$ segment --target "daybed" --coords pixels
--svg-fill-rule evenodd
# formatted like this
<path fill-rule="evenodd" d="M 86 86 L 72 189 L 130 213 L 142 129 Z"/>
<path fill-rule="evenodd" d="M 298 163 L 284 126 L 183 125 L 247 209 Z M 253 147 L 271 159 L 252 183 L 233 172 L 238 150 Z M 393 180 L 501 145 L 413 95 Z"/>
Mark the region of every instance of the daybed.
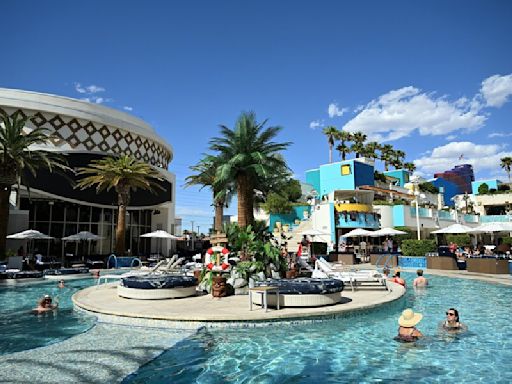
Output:
<path fill-rule="evenodd" d="M 339 303 L 344 285 L 342 281 L 334 279 L 325 279 L 299 278 L 297 279 L 283 279 L 277 280 L 271 279 L 261 282 L 256 282 L 254 286 L 261 287 L 270 286 L 279 288 L 279 303 L 281 307 L 316 307 L 335 304 Z M 273 292 L 268 292 L 268 306 L 277 306 L 276 294 Z M 252 304 L 262 305 L 262 295 L 253 295 Z"/>
<path fill-rule="evenodd" d="M 162 275 L 156 276 L 142 275 L 140 276 L 133 276 L 123 277 L 120 284 L 117 288 L 117 292 L 120 297 L 135 299 L 148 300 L 179 298 L 195 295 L 197 283 L 197 279 L 191 276 L 173 275 Z"/>

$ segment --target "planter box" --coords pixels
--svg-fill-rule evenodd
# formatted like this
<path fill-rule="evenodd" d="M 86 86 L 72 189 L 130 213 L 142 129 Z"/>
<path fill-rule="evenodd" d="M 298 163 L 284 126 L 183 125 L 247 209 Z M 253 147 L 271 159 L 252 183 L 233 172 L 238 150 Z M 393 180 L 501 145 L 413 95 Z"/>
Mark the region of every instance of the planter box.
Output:
<path fill-rule="evenodd" d="M 433 256 L 426 257 L 427 261 L 427 267 L 428 269 L 451 270 L 457 270 L 459 269 L 456 261 L 453 257 L 445 257 L 441 256 L 437 257 Z"/>
<path fill-rule="evenodd" d="M 378 260 L 380 266 L 382 266 L 385 262 L 388 267 L 393 268 L 398 266 L 398 256 L 393 254 L 390 258 L 389 254 L 371 254 L 370 257 L 370 263 L 375 266 Z"/>
<path fill-rule="evenodd" d="M 474 272 L 492 274 L 509 274 L 508 260 L 499 260 L 492 258 L 468 258 L 467 261 L 467 268 L 468 272 Z"/>

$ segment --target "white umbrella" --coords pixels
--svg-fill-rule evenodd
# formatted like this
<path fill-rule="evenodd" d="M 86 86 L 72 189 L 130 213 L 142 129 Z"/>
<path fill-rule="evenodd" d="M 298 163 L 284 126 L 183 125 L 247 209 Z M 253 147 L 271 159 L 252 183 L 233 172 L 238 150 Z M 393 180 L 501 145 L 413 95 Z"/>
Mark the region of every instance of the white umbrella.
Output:
<path fill-rule="evenodd" d="M 172 239 L 173 240 L 179 239 L 179 237 L 173 235 L 163 230 L 157 230 L 152 232 L 140 235 L 140 237 L 149 238 Z"/>
<path fill-rule="evenodd" d="M 398 235 L 407 234 L 407 232 L 402 231 L 394 229 L 395 228 L 386 227 L 381 229 L 380 229 L 371 233 L 372 238 L 373 237 L 384 236 L 391 236 Z"/>
<path fill-rule="evenodd" d="M 48 240 L 51 239 L 55 239 L 52 237 L 47 235 L 40 232 L 36 230 L 26 230 L 21 232 L 10 235 L 9 235 L 5 238 L 12 239 L 17 239 L 21 240 L 32 239 L 44 239 Z"/>
<path fill-rule="evenodd" d="M 90 232 L 86 231 L 81 231 L 79 233 L 62 238 L 62 240 L 69 241 L 83 241 L 81 240 L 93 241 L 101 239 L 101 237 Z"/>
<path fill-rule="evenodd" d="M 449 226 L 432 232 L 434 234 L 461 234 L 470 232 L 474 228 L 457 223 Z"/>
<path fill-rule="evenodd" d="M 473 228 L 469 231 L 467 232 L 472 233 L 483 233 L 506 232 L 512 232 L 512 223 L 506 222 L 488 222 L 490 223 L 486 223 L 482 224 L 475 228 Z"/>
<path fill-rule="evenodd" d="M 341 236 L 344 237 L 353 237 L 370 236 L 376 232 L 372 231 L 369 231 L 361 228 L 357 228 Z"/>

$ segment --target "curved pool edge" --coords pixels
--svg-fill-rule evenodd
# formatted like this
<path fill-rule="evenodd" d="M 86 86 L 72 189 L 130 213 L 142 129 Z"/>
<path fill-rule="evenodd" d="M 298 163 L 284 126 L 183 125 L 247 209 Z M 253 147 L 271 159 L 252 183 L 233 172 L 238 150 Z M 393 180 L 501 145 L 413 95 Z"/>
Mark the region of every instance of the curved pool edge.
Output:
<path fill-rule="evenodd" d="M 231 296 L 220 299 L 214 299 L 209 295 L 178 299 L 151 301 L 124 299 L 117 296 L 117 282 L 103 285 L 90 287 L 77 292 L 71 297 L 76 310 L 83 311 L 97 317 L 99 322 L 155 327 L 188 329 L 202 327 L 246 327 L 271 325 L 277 323 L 289 322 L 294 323 L 301 322 L 322 321 L 356 312 L 363 311 L 391 303 L 405 296 L 405 289 L 401 286 L 394 283 L 389 284 L 390 290 L 365 290 L 361 289 L 354 292 L 343 292 L 340 304 L 330 306 L 313 308 L 284 308 L 280 310 L 271 309 L 267 312 L 260 308 L 250 311 L 248 295 L 238 296 Z"/>

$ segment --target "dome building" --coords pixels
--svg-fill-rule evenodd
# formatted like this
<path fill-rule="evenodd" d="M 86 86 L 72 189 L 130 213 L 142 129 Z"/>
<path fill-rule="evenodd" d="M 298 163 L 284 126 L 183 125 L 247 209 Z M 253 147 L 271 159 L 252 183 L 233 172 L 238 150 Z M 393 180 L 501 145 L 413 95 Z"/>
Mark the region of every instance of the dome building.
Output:
<path fill-rule="evenodd" d="M 175 206 L 175 175 L 166 169 L 174 156 L 172 147 L 145 122 L 129 114 L 100 105 L 65 97 L 26 91 L 0 88 L 0 109 L 11 115 L 17 112 L 29 118 L 25 129 L 46 128 L 49 138 L 47 144 L 32 148 L 59 152 L 65 155 L 69 166 L 73 168 L 87 166 L 93 160 L 112 155 L 126 154 L 153 166 L 162 177 L 161 185 L 163 189 L 152 192 L 138 190 L 132 194 L 127 214 L 126 247 L 134 255 L 150 254 L 150 239 L 139 238 L 141 234 L 160 228 L 174 234 Z M 91 254 L 108 255 L 114 250 L 115 228 L 117 217 L 117 196 L 115 191 L 97 193 L 94 188 L 82 190 L 72 186 L 77 179 L 73 172 L 62 174 L 39 169 L 35 178 L 28 173 L 24 175 L 30 190 L 30 195 L 26 185 L 11 194 L 11 207 L 8 234 L 28 229 L 36 229 L 58 240 L 44 244 L 43 253 L 58 256 L 65 253 L 77 254 L 79 243 L 61 243 L 58 239 L 83 231 L 89 231 L 102 237 L 88 250 Z M 20 244 L 8 240 L 7 249 L 16 249 Z"/>

